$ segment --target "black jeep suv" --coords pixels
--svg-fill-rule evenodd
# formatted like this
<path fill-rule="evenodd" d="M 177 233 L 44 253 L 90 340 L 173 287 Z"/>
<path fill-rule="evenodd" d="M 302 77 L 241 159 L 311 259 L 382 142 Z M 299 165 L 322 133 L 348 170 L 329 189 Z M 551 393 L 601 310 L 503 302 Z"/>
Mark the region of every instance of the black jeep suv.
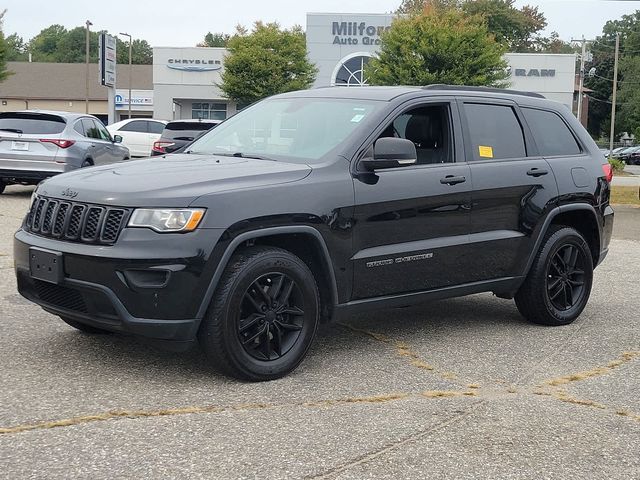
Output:
<path fill-rule="evenodd" d="M 424 87 L 325 88 L 278 95 L 249 107 L 198 139 L 182 154 L 81 170 L 49 179 L 38 186 L 29 212 L 15 238 L 15 266 L 20 293 L 83 332 L 121 331 L 154 339 L 176 348 L 189 346 L 197 339 L 218 368 L 234 377 L 264 381 L 288 374 L 302 361 L 312 342 L 318 323 L 362 310 L 411 305 L 428 300 L 485 292 L 514 299 L 520 312 L 531 321 L 548 325 L 565 325 L 576 319 L 585 307 L 592 287 L 593 268 L 605 258 L 612 231 L 613 211 L 609 205 L 611 170 L 592 140 L 566 107 L 536 95 L 504 90 L 441 86 Z"/>

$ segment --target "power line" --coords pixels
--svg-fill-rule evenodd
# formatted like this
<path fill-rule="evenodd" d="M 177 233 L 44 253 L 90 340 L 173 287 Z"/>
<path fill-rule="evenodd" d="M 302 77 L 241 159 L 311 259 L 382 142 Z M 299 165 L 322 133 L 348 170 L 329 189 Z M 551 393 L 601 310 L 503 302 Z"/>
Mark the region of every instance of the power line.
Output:
<path fill-rule="evenodd" d="M 640 85 L 640 82 L 618 80 L 617 82 L 619 83 L 626 84 L 631 84 Z M 591 74 L 593 75 L 588 75 L 591 76 L 596 77 L 601 79 L 606 80 L 610 82 L 613 82 L 613 79 L 612 79 L 595 74 Z"/>

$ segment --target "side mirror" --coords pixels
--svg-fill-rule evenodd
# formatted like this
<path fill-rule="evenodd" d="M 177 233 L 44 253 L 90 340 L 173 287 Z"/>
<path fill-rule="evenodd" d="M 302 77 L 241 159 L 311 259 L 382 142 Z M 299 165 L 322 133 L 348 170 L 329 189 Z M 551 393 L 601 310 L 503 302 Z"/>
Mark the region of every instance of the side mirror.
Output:
<path fill-rule="evenodd" d="M 366 170 L 371 171 L 379 169 L 394 168 L 413 165 L 417 160 L 417 155 L 414 143 L 406 139 L 391 137 L 384 137 L 378 139 L 375 143 L 373 149 L 373 157 L 366 157 L 361 160 L 361 164 Z"/>
<path fill-rule="evenodd" d="M 113 143 L 122 143 L 123 137 L 119 135 L 114 135 L 113 138 Z"/>

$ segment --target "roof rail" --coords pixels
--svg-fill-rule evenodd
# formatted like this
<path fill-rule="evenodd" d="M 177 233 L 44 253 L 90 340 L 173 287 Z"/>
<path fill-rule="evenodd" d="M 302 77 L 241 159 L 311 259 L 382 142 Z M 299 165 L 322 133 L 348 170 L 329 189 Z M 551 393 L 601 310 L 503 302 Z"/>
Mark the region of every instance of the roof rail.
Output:
<path fill-rule="evenodd" d="M 473 86 L 450 85 L 444 84 L 431 84 L 420 88 L 427 90 L 444 90 L 476 92 L 495 93 L 499 93 L 532 97 L 539 98 L 545 98 L 544 96 L 538 93 L 491 87 Z"/>

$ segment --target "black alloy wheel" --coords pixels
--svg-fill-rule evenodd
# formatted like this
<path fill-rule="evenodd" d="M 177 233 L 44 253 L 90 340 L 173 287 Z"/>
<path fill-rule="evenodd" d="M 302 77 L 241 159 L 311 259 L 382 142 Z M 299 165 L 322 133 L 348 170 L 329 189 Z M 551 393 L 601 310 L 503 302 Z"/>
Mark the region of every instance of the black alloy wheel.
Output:
<path fill-rule="evenodd" d="M 320 298 L 317 284 L 313 274 L 305 262 L 291 252 L 277 247 L 265 246 L 252 246 L 235 253 L 227 265 L 198 332 L 199 343 L 215 368 L 228 375 L 242 380 L 263 381 L 279 378 L 291 372 L 302 362 L 314 339 L 320 316 Z"/>
<path fill-rule="evenodd" d="M 547 274 L 547 292 L 548 298 L 554 307 L 561 311 L 569 310 L 579 302 L 584 294 L 585 290 L 585 270 L 584 272 L 585 257 L 584 253 L 576 244 L 569 243 L 558 249 L 548 263 Z"/>
<path fill-rule="evenodd" d="M 525 280 L 515 295 L 516 306 L 522 315 L 532 322 L 545 325 L 558 326 L 570 324 L 582 313 L 589 299 L 593 278 L 593 259 L 591 250 L 582 234 L 570 226 L 552 225 L 545 235 Z"/>
<path fill-rule="evenodd" d="M 254 358 L 264 361 L 269 361 L 279 359 L 288 352 L 299 338 L 303 327 L 304 313 L 304 299 L 300 289 L 293 279 L 283 273 L 274 272 L 261 276 L 254 281 L 247 290 L 244 295 L 237 324 L 237 330 L 240 341 L 246 352 Z"/>

